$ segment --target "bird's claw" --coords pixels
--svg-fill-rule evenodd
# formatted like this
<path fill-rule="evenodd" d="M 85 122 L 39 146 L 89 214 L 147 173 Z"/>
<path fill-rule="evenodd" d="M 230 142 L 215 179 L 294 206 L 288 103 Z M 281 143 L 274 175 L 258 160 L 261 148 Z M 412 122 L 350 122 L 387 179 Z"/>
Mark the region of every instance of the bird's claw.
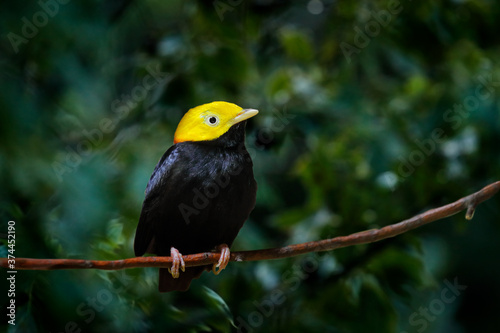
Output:
<path fill-rule="evenodd" d="M 214 264 L 212 270 L 215 275 L 217 275 L 224 269 L 225 269 L 229 262 L 230 258 L 230 252 L 229 247 L 225 244 L 221 244 L 218 248 L 221 252 L 220 258 L 217 264 Z"/>
<path fill-rule="evenodd" d="M 173 278 L 178 278 L 180 274 L 179 273 L 179 267 L 184 273 L 185 269 L 185 264 L 181 254 L 176 248 L 172 247 L 171 250 L 172 263 L 172 267 L 168 269 L 169 273 L 171 274 Z"/>

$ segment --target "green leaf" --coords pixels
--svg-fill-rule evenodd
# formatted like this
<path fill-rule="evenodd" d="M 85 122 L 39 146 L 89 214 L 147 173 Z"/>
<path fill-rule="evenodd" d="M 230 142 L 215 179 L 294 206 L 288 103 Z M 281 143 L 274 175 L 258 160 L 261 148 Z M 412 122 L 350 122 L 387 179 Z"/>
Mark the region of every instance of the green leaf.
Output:
<path fill-rule="evenodd" d="M 219 295 L 213 290 L 205 286 L 203 289 L 204 295 L 208 297 L 205 299 L 209 304 L 222 313 L 227 320 L 231 323 L 231 325 L 235 326 L 232 313 L 231 312 L 228 306 L 222 297 Z"/>

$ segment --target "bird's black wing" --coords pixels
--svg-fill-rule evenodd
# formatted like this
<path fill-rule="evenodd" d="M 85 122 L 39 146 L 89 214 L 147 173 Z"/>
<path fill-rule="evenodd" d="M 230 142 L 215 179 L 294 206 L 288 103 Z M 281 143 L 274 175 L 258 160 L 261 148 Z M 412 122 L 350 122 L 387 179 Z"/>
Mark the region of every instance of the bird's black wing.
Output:
<path fill-rule="evenodd" d="M 168 180 L 173 171 L 177 154 L 175 145 L 167 150 L 159 161 L 154 170 L 147 185 L 145 192 L 145 196 L 137 229 L 134 242 L 134 251 L 136 256 L 142 256 L 150 250 L 154 249 L 153 245 L 155 232 L 154 221 L 149 215 L 150 212 L 157 211 L 161 202 L 161 195 L 166 191 L 168 191 Z"/>

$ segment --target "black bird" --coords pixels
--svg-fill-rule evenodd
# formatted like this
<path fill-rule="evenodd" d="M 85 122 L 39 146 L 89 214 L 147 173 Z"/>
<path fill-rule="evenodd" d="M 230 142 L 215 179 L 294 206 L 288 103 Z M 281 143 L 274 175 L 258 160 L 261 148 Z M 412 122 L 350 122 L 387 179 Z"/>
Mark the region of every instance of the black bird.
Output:
<path fill-rule="evenodd" d="M 184 291 L 189 288 L 192 279 L 198 278 L 205 269 L 212 269 L 216 275 L 229 263 L 229 248 L 255 205 L 257 186 L 253 173 L 253 164 L 244 143 L 246 120 L 259 112 L 253 109 L 243 109 L 235 104 L 224 102 L 213 102 L 190 109 L 181 120 L 174 135 L 174 145 L 168 149 L 157 164 L 147 185 L 140 218 L 135 237 L 134 246 L 135 255 L 140 256 L 149 253 L 161 256 L 171 255 L 174 261 L 171 269 L 160 268 L 159 279 L 159 292 Z M 221 257 L 218 263 L 211 266 L 185 267 L 181 254 L 190 254 L 210 251 L 221 250 Z M 183 271 L 180 275 L 179 268 Z"/>

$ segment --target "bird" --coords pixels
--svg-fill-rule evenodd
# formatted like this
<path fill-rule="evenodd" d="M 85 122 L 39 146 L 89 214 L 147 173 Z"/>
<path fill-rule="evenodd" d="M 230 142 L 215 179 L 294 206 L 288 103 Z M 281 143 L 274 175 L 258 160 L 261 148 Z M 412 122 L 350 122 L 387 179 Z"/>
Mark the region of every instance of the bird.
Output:
<path fill-rule="evenodd" d="M 174 134 L 174 143 L 163 155 L 155 167 L 147 185 L 134 241 L 135 256 L 142 256 L 146 253 L 172 257 L 172 267 L 159 269 L 159 292 L 187 291 L 193 279 L 199 278 L 204 270 L 211 270 L 218 275 L 228 264 L 230 257 L 230 248 L 239 231 L 255 206 L 257 187 L 253 172 L 253 163 L 250 155 L 245 146 L 245 128 L 247 120 L 260 112 L 255 109 L 244 109 L 235 104 L 221 101 L 216 101 L 191 108 L 181 119 Z M 206 266 L 185 267 L 182 255 L 205 252 L 220 251 L 221 255 L 218 263 Z"/>

